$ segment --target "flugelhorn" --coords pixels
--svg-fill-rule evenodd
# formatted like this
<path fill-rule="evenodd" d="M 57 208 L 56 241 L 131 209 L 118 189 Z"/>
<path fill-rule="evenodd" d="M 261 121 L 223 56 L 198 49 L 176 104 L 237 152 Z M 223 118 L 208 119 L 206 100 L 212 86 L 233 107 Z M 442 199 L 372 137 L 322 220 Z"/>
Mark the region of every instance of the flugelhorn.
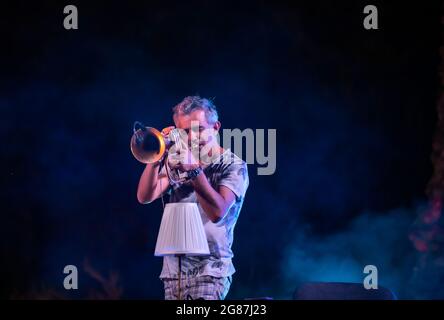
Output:
<path fill-rule="evenodd" d="M 169 164 L 168 157 L 168 149 L 175 143 L 177 148 L 180 148 L 180 136 L 177 129 L 172 129 L 166 137 L 158 130 L 152 127 L 145 126 L 140 122 L 136 121 L 134 124 L 133 133 L 130 143 L 130 148 L 133 155 L 139 162 L 146 164 L 154 163 L 163 160 L 165 165 L 167 174 L 171 182 L 175 183 L 179 183 L 186 180 L 187 174 L 176 169 L 172 169 Z"/>

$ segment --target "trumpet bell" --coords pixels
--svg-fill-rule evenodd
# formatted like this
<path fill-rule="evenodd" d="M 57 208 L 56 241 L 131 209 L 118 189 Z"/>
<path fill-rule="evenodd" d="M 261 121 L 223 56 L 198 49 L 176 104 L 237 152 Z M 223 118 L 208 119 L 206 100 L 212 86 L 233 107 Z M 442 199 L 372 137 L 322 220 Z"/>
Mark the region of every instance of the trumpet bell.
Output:
<path fill-rule="evenodd" d="M 160 160 L 164 156 L 166 148 L 165 140 L 160 131 L 154 128 L 150 127 L 143 127 L 135 131 L 131 139 L 130 144 L 131 151 L 135 158 L 139 161 L 146 164 L 150 163 L 154 163 Z"/>

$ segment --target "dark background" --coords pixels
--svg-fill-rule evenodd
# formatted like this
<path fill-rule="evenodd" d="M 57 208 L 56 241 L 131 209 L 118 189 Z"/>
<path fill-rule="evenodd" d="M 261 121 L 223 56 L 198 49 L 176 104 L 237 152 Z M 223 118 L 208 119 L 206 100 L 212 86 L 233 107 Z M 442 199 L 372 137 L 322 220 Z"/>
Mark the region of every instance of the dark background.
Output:
<path fill-rule="evenodd" d="M 5 1 L 0 6 L 1 51 L 0 56 L 1 218 L 1 293 L 4 298 L 96 298 L 105 297 L 163 299 L 163 287 L 158 279 L 162 259 L 152 256 L 162 213 L 160 201 L 143 206 L 136 201 L 136 188 L 143 166 L 130 155 L 129 143 L 135 119 L 159 129 L 172 123 L 171 108 L 188 94 L 215 98 L 223 128 L 277 129 L 277 170 L 273 176 L 257 176 L 257 165 L 249 165 L 250 185 L 235 231 L 234 262 L 237 271 L 228 299 L 264 296 L 289 300 L 295 287 L 303 281 L 339 281 L 362 282 L 365 264 L 377 265 L 380 284 L 391 288 L 401 298 L 429 298 L 427 287 L 415 287 L 414 270 L 418 256 L 408 239 L 408 231 L 425 201 L 425 186 L 432 173 L 430 154 L 436 120 L 441 6 L 439 1 L 408 5 L 403 2 L 372 1 L 379 9 L 379 30 L 365 30 L 362 24 L 365 1 L 308 1 L 296 4 L 268 2 L 122 1 L 34 1 Z M 79 291 L 63 290 L 63 267 L 72 263 L 79 268 Z M 79 29 L 68 31 L 63 28 L 63 7 L 74 3 L 79 11 Z M 104 278 L 103 282 L 90 270 L 88 264 Z"/>

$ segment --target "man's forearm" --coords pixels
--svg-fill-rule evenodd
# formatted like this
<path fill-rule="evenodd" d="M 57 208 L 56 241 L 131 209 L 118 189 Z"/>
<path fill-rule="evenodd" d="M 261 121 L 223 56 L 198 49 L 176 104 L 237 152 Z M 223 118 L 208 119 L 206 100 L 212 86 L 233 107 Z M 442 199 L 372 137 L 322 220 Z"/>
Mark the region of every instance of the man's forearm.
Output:
<path fill-rule="evenodd" d="M 223 216 L 227 209 L 225 203 L 225 199 L 212 187 L 204 173 L 200 173 L 192 182 L 192 184 L 197 196 L 199 202 L 211 221 L 216 222 L 220 220 Z"/>
<path fill-rule="evenodd" d="M 159 176 L 158 178 L 159 163 L 155 163 L 153 164 L 147 164 L 140 178 L 138 186 L 137 195 L 138 201 L 143 204 L 154 200 Z"/>

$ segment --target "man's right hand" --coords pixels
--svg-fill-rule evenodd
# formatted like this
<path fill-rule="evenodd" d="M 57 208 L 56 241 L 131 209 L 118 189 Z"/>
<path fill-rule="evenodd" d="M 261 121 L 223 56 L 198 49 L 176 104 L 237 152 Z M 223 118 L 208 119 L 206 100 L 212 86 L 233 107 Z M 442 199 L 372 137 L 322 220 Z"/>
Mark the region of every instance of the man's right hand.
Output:
<path fill-rule="evenodd" d="M 172 130 L 176 128 L 173 126 L 169 126 L 164 128 L 161 131 L 161 133 L 164 138 L 168 138 L 169 135 Z M 168 149 L 171 145 L 171 143 L 166 146 L 167 150 L 168 150 Z"/>
<path fill-rule="evenodd" d="M 175 127 L 173 126 L 169 126 L 164 128 L 161 130 L 162 135 L 167 136 L 168 136 L 171 130 L 175 129 Z"/>

